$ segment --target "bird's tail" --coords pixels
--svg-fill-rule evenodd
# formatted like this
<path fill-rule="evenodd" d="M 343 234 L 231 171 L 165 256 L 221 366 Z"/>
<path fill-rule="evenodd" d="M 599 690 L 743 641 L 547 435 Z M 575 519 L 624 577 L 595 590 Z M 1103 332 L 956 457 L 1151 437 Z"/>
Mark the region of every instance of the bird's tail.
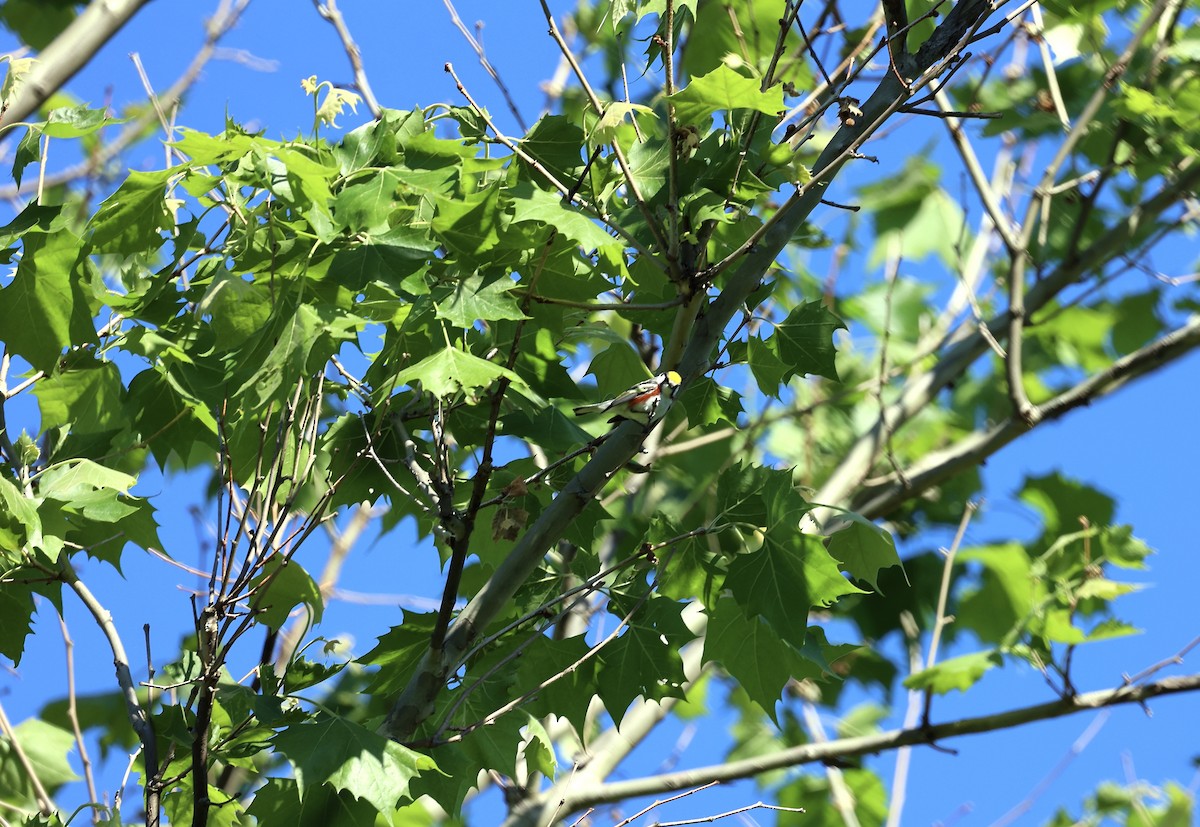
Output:
<path fill-rule="evenodd" d="M 574 408 L 573 411 L 576 416 L 583 416 L 600 412 L 605 410 L 607 403 L 596 403 L 579 406 Z"/>

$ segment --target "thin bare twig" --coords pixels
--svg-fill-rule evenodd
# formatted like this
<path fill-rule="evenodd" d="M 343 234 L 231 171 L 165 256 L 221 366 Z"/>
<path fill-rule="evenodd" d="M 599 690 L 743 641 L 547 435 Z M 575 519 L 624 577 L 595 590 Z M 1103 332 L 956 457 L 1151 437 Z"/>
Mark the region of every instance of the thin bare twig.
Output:
<path fill-rule="evenodd" d="M 2 703 L 0 703 L 0 733 L 4 738 L 33 789 L 40 814 L 48 817 L 55 812 L 54 805 L 37 772 L 36 768 L 23 747 L 5 711 Z"/>
<path fill-rule="evenodd" d="M 479 41 L 465 26 L 451 0 L 442 0 L 450 15 L 452 23 L 460 32 L 475 52 L 482 66 L 496 84 L 505 100 L 511 113 L 522 132 L 528 132 L 528 126 L 521 115 L 518 107 L 509 90 L 497 71 L 487 58 L 482 45 Z"/>
<path fill-rule="evenodd" d="M 695 794 L 718 785 L 719 782 L 714 781 L 709 783 L 692 789 L 671 797 L 657 800 L 631 816 L 614 825 L 614 827 L 627 827 L 639 818 L 660 807 L 665 805 Z M 662 823 L 656 822 L 660 827 Z"/>
<path fill-rule="evenodd" d="M 353 38 L 337 5 L 336 0 L 312 0 L 319 15 L 333 26 L 340 40 L 351 65 L 355 84 L 373 117 L 379 119 L 382 110 L 372 90 L 363 65 L 361 51 Z"/>
<path fill-rule="evenodd" d="M 92 820 L 96 825 L 103 820 L 105 809 L 101 804 L 97 791 L 92 764 L 83 735 L 78 716 L 74 658 L 74 642 L 71 637 L 64 617 L 59 613 L 58 617 L 65 648 L 67 691 L 67 715 L 70 722 L 83 769 L 89 802 L 92 806 Z"/>
<path fill-rule="evenodd" d="M 141 704 L 133 680 L 128 656 L 110 613 L 79 578 L 67 555 L 60 555 L 60 575 L 64 583 L 73 590 L 92 616 L 108 641 L 116 671 L 116 678 L 126 705 L 126 713 L 131 725 L 141 744 L 145 771 L 143 784 L 147 827 L 157 827 L 160 822 L 160 784 L 156 736 L 152 720 Z"/>
<path fill-rule="evenodd" d="M 970 521 L 977 508 L 976 502 L 968 502 L 964 510 L 950 548 L 944 550 L 945 557 L 933 630 L 931 636 L 925 669 L 932 669 L 936 661 L 942 632 L 953 619 L 946 611 L 948 604 L 954 561 Z M 928 724 L 930 719 L 933 695 L 932 690 L 927 690 L 925 694 L 922 717 L 923 723 Z"/>

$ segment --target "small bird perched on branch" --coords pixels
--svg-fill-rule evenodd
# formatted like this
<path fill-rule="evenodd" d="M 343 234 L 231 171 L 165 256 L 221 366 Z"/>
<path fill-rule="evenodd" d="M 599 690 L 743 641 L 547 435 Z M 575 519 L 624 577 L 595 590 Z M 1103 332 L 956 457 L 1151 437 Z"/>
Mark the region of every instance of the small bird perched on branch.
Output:
<path fill-rule="evenodd" d="M 601 413 L 613 413 L 610 423 L 625 419 L 646 424 L 651 424 L 664 416 L 682 383 L 681 375 L 672 369 L 634 386 L 612 399 L 597 403 L 585 405 L 574 408 L 574 413 L 579 416 Z"/>

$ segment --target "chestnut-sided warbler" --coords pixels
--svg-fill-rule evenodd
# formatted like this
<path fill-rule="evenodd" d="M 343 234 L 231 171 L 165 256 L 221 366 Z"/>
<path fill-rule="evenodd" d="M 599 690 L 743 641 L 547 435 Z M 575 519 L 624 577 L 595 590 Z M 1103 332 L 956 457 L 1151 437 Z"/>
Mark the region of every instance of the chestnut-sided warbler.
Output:
<path fill-rule="evenodd" d="M 651 379 L 646 380 L 636 385 L 614 398 L 606 401 L 574 408 L 574 413 L 578 416 L 600 413 L 613 413 L 610 423 L 622 419 L 626 419 L 646 424 L 653 423 L 664 416 L 675 396 L 682 382 L 681 375 L 672 369 Z"/>

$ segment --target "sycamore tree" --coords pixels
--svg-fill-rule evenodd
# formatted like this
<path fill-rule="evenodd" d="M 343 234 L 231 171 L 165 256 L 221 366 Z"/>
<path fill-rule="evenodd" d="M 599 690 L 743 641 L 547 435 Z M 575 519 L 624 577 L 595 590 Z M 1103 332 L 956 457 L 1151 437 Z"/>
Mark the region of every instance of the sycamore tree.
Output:
<path fill-rule="evenodd" d="M 365 56 L 334 0 L 301 10 L 329 21 L 329 49 L 344 51 L 353 86 L 311 77 L 312 129 L 288 141 L 229 120 L 219 132 L 192 130 L 180 101 L 247 2 L 221 2 L 189 73 L 128 112 L 85 105 L 69 96 L 69 79 L 144 3 L 3 4 L 3 23 L 32 48 L 9 55 L 0 126 L 12 172 L 0 287 L 0 652 L 17 670 L 78 606 L 92 625 L 68 630 L 114 663 L 102 693 L 80 696 L 70 670 L 26 721 L 0 714 L 0 822 L 7 824 L 457 824 L 472 797 L 499 787 L 503 801 L 472 824 L 642 824 L 664 816 L 649 801 L 736 779 L 758 779 L 765 803 L 742 805 L 779 824 L 898 824 L 905 778 L 883 778 L 875 755 L 1200 688 L 1200 678 L 1147 670 L 1105 687 L 1076 686 L 1071 661 L 1133 631 L 1120 608 L 1150 550 L 1114 518 L 1113 499 L 1065 475 L 1028 479 L 1020 495 L 1041 517 L 1035 537 L 960 542 L 983 494 L 979 466 L 1011 442 L 1189 353 L 1200 341 L 1194 280 L 1168 277 L 1156 261 L 1193 262 L 1200 113 L 1196 13 L 1181 2 L 839 2 L 624 0 L 550 7 L 530 37 L 550 37 L 562 53 L 541 114 L 522 112 L 505 85 L 469 89 L 449 64 L 451 100 L 378 101 Z M 322 636 L 322 615 L 363 535 L 375 533 L 381 590 L 405 590 L 405 569 L 431 556 L 441 576 L 428 611 L 399 610 L 357 648 Z M 1104 788 L 1055 823 L 1181 824 L 1191 820 L 1192 794 L 1171 784 Z M 150 597 L 136 578 L 100 590 L 95 579 L 147 556 L 193 588 L 180 639 L 139 634 Z M 686 770 L 624 771 L 661 727 L 678 719 L 731 728 L 724 752 Z M 963 719 L 938 712 L 944 694 L 971 696 L 987 673 L 1025 665 L 1045 674 L 1042 691 Z M 680 392 L 645 422 L 574 417 L 572 411 L 673 370 Z M 185 474 L 205 475 L 196 509 L 214 539 L 203 557 L 156 518 Z M 847 688 L 865 687 L 909 712 L 901 729 L 882 731 L 849 708 Z M 127 171 L 120 159 L 144 139 L 165 146 L 167 161 Z M 96 751 L 130 754 L 112 774 L 99 771 Z M 137 486 L 151 472 L 167 482 L 149 492 Z"/>

